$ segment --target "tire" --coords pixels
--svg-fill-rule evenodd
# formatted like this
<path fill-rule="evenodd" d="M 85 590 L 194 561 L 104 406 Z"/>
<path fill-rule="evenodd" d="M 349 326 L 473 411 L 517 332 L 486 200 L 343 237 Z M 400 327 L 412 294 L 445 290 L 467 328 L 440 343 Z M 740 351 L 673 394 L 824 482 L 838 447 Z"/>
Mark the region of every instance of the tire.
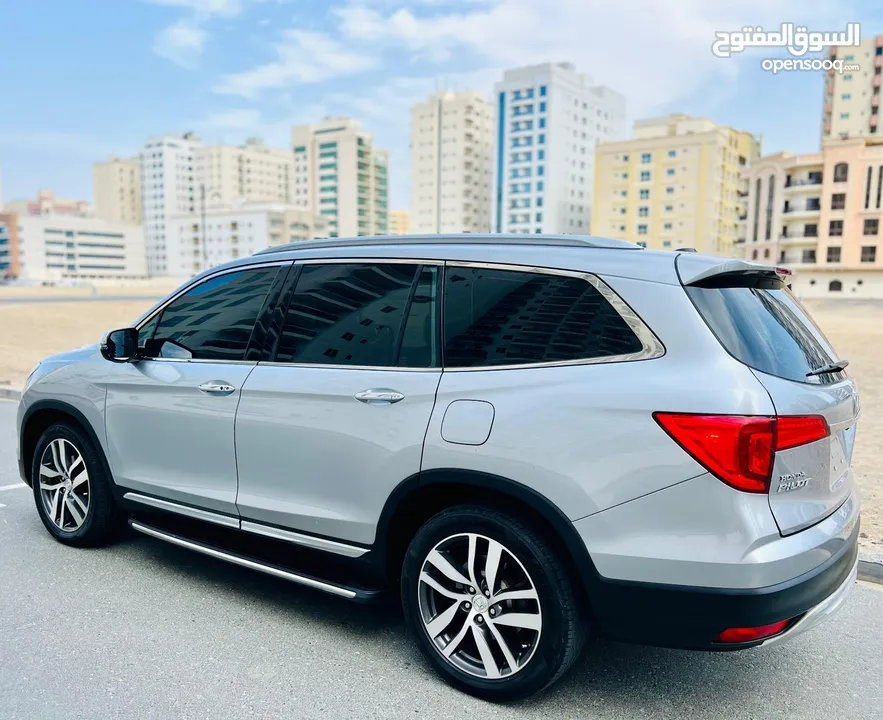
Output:
<path fill-rule="evenodd" d="M 118 527 L 118 515 L 104 459 L 87 434 L 77 424 L 61 422 L 49 427 L 40 437 L 33 457 L 31 474 L 34 496 L 39 516 L 49 533 L 62 544 L 78 547 L 93 547 L 105 544 L 111 539 Z"/>
<path fill-rule="evenodd" d="M 490 701 L 506 701 L 524 698 L 542 691 L 561 677 L 580 655 L 586 636 L 587 624 L 569 574 L 560 558 L 538 532 L 523 521 L 506 513 L 480 506 L 461 506 L 444 510 L 425 523 L 415 535 L 404 558 L 401 583 L 402 603 L 406 620 L 424 657 L 447 682 L 470 694 Z M 492 590 L 487 587 L 488 576 L 496 566 Z M 457 579 L 477 582 L 478 586 L 465 586 Z M 470 572 L 469 553 L 475 558 Z M 508 655 L 503 649 L 501 641 L 507 645 Z"/>

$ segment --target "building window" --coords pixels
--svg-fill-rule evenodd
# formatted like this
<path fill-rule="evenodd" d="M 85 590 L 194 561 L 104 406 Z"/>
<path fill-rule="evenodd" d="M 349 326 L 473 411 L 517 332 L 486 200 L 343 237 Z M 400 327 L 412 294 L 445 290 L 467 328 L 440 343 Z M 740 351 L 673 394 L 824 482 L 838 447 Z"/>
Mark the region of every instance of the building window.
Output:
<path fill-rule="evenodd" d="M 864 220 L 863 234 L 866 236 L 872 236 L 877 235 L 879 227 L 879 220 L 875 218 L 868 218 Z"/>
<path fill-rule="evenodd" d="M 651 175 L 650 171 L 641 171 L 640 178 L 641 181 L 649 181 L 650 179 L 650 175 Z"/>
<path fill-rule="evenodd" d="M 754 249 L 752 252 L 752 259 L 756 260 L 758 257 L 758 253 L 757 249 Z"/>
<path fill-rule="evenodd" d="M 764 258 L 767 259 L 770 257 L 770 251 L 768 248 L 764 250 Z"/>
<path fill-rule="evenodd" d="M 847 112 L 842 112 L 844 113 L 840 113 L 840 119 L 842 119 L 844 120 L 849 118 L 849 113 Z"/>
<path fill-rule="evenodd" d="M 854 77 L 850 74 L 847 74 L 843 76 L 844 81 L 851 81 L 853 78 Z"/>
<path fill-rule="evenodd" d="M 839 263 L 841 260 L 841 247 L 828 247 L 826 253 L 826 261 L 829 263 Z"/>
<path fill-rule="evenodd" d="M 547 92 L 547 86 L 544 85 L 539 87 L 539 95 L 543 97 L 546 96 Z"/>
<path fill-rule="evenodd" d="M 667 187 L 666 188 L 666 194 L 673 194 L 674 192 L 674 188 L 673 186 L 669 186 Z"/>
<path fill-rule="evenodd" d="M 673 168 L 668 168 L 667 171 L 667 175 L 669 176 L 673 176 L 675 173 L 675 169 Z"/>
<path fill-rule="evenodd" d="M 845 182 L 848 178 L 848 163 L 838 163 L 834 169 L 834 177 L 833 175 L 834 182 Z M 844 77 L 850 77 L 849 75 Z"/>
<path fill-rule="evenodd" d="M 646 235 L 647 233 L 647 225 L 643 224 L 639 224 L 637 227 L 637 233 L 640 235 Z"/>
<path fill-rule="evenodd" d="M 872 263 L 876 261 L 876 246 L 862 246 L 861 250 L 861 254 L 860 261 L 864 263 Z"/>
<path fill-rule="evenodd" d="M 535 218 L 536 216 L 536 222 L 542 222 L 542 214 L 541 212 L 537 212 Z"/>
<path fill-rule="evenodd" d="M 831 195 L 831 209 L 836 210 L 845 209 L 845 200 L 846 196 L 845 193 L 836 193 Z"/>
<path fill-rule="evenodd" d="M 539 112 L 541 113 L 546 111 L 546 104 L 544 101 L 539 103 Z"/>
<path fill-rule="evenodd" d="M 666 205 L 665 208 L 665 212 L 668 213 L 672 212 L 673 210 L 673 206 L 671 205 Z"/>
<path fill-rule="evenodd" d="M 672 229 L 672 223 L 664 223 L 664 227 L 663 225 L 665 231 L 671 231 Z M 666 246 L 669 244 L 667 240 L 666 242 Z"/>
<path fill-rule="evenodd" d="M 641 189 L 639 195 L 639 199 L 649 199 L 649 189 Z"/>
<path fill-rule="evenodd" d="M 544 160 L 545 158 L 545 153 L 544 149 L 539 149 L 537 155 L 537 159 L 540 160 Z"/>
<path fill-rule="evenodd" d="M 676 150 L 669 150 L 667 154 L 669 158 L 672 158 L 676 157 Z"/>
<path fill-rule="evenodd" d="M 829 284 L 829 292 L 838 292 L 842 291 L 842 283 L 838 280 L 832 280 Z"/>
<path fill-rule="evenodd" d="M 652 154 L 650 153 L 643 153 L 641 156 L 641 161 L 643 164 L 647 164 L 651 163 L 652 159 Z"/>
<path fill-rule="evenodd" d="M 542 181 L 538 181 L 537 184 L 537 190 L 538 192 L 542 192 L 544 188 L 544 182 Z M 529 190 L 529 185 L 528 188 Z"/>
<path fill-rule="evenodd" d="M 639 210 L 639 217 L 648 217 L 649 211 L 647 207 L 640 207 Z"/>
<path fill-rule="evenodd" d="M 629 156 L 628 154 L 624 154 L 622 157 L 623 162 L 628 162 L 629 160 Z"/>
<path fill-rule="evenodd" d="M 540 118 L 538 122 L 538 127 L 541 128 L 545 128 L 546 124 L 545 118 Z"/>
<path fill-rule="evenodd" d="M 768 196 L 766 214 L 766 218 L 765 237 L 767 240 L 771 239 L 772 223 L 772 217 L 775 189 L 775 175 L 770 175 L 768 183 Z"/>
<path fill-rule="evenodd" d="M 845 93 L 841 95 L 841 99 L 845 101 L 851 99 L 851 93 Z"/>
<path fill-rule="evenodd" d="M 543 134 L 539 134 L 538 137 L 538 144 L 544 144 L 545 142 L 545 135 Z"/>
<path fill-rule="evenodd" d="M 761 185 L 761 180 L 759 177 L 756 182 L 755 205 L 755 209 L 753 225 L 753 241 L 758 242 L 758 232 L 760 209 Z"/>
<path fill-rule="evenodd" d="M 802 251 L 802 256 L 801 261 L 805 264 L 816 264 L 816 249 L 806 249 Z"/>
<path fill-rule="evenodd" d="M 544 166 L 541 165 L 537 167 L 537 175 L 539 176 L 543 176 L 544 174 Z"/>
<path fill-rule="evenodd" d="M 843 220 L 830 220 L 829 223 L 829 236 L 834 237 L 839 237 L 843 235 Z"/>

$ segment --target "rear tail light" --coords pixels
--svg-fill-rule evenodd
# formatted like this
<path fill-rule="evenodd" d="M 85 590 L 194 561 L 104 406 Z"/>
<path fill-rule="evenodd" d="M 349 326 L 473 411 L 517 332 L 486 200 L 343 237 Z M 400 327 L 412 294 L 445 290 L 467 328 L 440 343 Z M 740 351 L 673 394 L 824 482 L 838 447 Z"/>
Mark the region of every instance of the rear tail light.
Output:
<path fill-rule="evenodd" d="M 718 637 L 716 642 L 723 643 L 744 643 L 768 638 L 777 635 L 785 629 L 791 620 L 785 620 L 768 625 L 755 627 L 735 628 L 730 628 L 722 632 Z"/>
<path fill-rule="evenodd" d="M 830 431 L 824 418 L 820 416 L 787 416 L 783 417 L 712 415 L 656 412 L 653 416 L 656 421 L 681 447 L 715 476 L 735 488 L 747 492 L 768 493 L 775 452 L 814 442 L 827 437 Z"/>

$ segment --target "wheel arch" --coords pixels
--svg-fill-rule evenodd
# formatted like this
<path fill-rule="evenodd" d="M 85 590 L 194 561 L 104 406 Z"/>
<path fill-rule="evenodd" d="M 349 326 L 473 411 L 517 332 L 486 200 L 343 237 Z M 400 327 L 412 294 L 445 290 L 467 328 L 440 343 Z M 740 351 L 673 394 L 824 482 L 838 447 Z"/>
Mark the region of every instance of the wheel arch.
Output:
<path fill-rule="evenodd" d="M 402 562 L 409 543 L 421 526 L 434 515 L 447 508 L 465 504 L 481 504 L 512 513 L 528 521 L 544 535 L 560 554 L 578 588 L 587 597 L 598 573 L 574 525 L 562 510 L 541 494 L 522 484 L 505 477 L 478 471 L 447 468 L 424 471 L 405 480 L 393 491 L 383 509 L 378 524 L 376 539 L 372 552 L 386 581 L 390 583 L 398 582 Z"/>
<path fill-rule="evenodd" d="M 112 477 L 103 446 L 93 426 L 81 411 L 68 403 L 55 400 L 40 400 L 31 405 L 24 414 L 21 424 L 19 441 L 20 445 L 21 471 L 22 479 L 33 488 L 33 479 L 31 475 L 33 463 L 33 456 L 40 438 L 47 428 L 58 422 L 71 421 L 81 428 L 89 437 L 100 457 L 108 477 Z M 111 486 L 116 488 L 112 481 Z"/>

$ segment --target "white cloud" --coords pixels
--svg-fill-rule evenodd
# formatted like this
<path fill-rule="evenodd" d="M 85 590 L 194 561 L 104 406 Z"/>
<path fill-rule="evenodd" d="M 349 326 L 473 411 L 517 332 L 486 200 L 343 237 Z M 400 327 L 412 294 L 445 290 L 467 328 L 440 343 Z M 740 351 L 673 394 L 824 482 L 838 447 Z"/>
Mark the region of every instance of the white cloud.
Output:
<path fill-rule="evenodd" d="M 374 55 L 349 49 L 343 44 L 323 33 L 295 30 L 288 30 L 283 33 L 283 39 L 273 47 L 276 57 L 273 61 L 243 72 L 225 76 L 214 89 L 217 93 L 235 95 L 248 98 L 255 97 L 265 90 L 321 82 L 338 77 L 357 74 L 377 66 L 379 60 Z"/>
<path fill-rule="evenodd" d="M 466 57 L 501 68 L 558 60 L 570 60 L 580 70 L 628 96 L 630 109 L 639 113 L 687 97 L 713 80 L 730 81 L 737 75 L 740 61 L 757 61 L 758 55 L 737 59 L 717 59 L 710 53 L 715 30 L 739 29 L 746 24 L 777 27 L 784 19 L 823 30 L 839 28 L 850 9 L 820 0 L 721 0 L 711 3 L 706 0 L 639 0 L 612 2 L 604 0 L 498 0 L 491 5 L 467 7 L 461 2 L 454 11 L 439 12 L 437 8 L 400 8 L 387 14 L 362 2 L 335 9 L 341 33 L 348 39 L 387 48 L 401 48 L 437 62 Z"/>
<path fill-rule="evenodd" d="M 155 53 L 185 68 L 192 68 L 196 66 L 203 50 L 207 36 L 207 32 L 200 27 L 185 20 L 181 20 L 163 29 L 157 37 L 154 43 L 153 49 Z"/>
<path fill-rule="evenodd" d="M 190 11 L 195 15 L 202 17 L 215 15 L 229 17 L 234 17 L 241 13 L 243 8 L 243 4 L 242 0 L 144 0 L 150 4 L 178 8 Z"/>

